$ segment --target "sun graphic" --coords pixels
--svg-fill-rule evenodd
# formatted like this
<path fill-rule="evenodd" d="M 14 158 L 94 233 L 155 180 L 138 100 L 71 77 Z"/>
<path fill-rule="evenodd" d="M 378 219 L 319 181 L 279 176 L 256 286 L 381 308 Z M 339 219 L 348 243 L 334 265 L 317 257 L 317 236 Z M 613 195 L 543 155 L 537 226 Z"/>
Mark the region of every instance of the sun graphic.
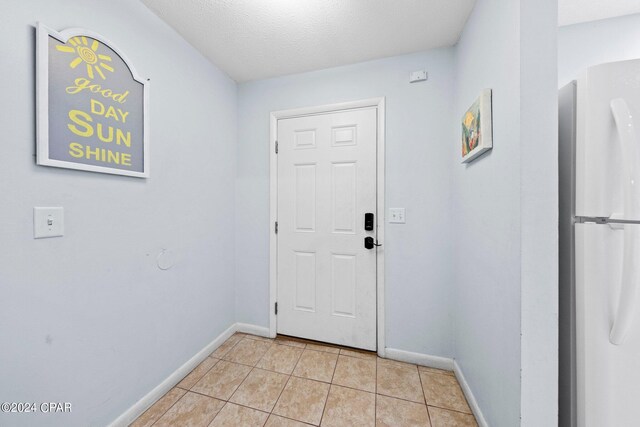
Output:
<path fill-rule="evenodd" d="M 115 70 L 106 62 L 111 62 L 112 58 L 107 55 L 97 53 L 100 44 L 97 40 L 93 40 L 90 46 L 86 36 L 82 36 L 70 38 L 68 42 L 73 46 L 61 45 L 57 45 L 56 48 L 59 52 L 76 53 L 78 56 L 69 63 L 70 68 L 74 69 L 83 62 L 86 64 L 87 75 L 92 80 L 97 73 L 104 81 L 106 77 L 103 70 L 111 72 Z"/>

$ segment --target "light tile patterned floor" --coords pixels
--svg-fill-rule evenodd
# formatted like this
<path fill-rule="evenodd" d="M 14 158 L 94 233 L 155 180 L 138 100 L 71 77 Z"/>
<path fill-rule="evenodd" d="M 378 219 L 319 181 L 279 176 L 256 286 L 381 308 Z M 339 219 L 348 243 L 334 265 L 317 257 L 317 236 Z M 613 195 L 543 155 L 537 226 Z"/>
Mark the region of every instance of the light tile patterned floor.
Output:
<path fill-rule="evenodd" d="M 165 426 L 194 427 L 240 426 L 294 427 L 311 425 L 332 426 L 385 426 L 478 427 L 455 376 L 450 372 L 379 358 L 373 353 L 365 352 L 280 336 L 274 340 L 238 333 L 231 337 L 188 375 L 135 421 L 133 427 Z"/>

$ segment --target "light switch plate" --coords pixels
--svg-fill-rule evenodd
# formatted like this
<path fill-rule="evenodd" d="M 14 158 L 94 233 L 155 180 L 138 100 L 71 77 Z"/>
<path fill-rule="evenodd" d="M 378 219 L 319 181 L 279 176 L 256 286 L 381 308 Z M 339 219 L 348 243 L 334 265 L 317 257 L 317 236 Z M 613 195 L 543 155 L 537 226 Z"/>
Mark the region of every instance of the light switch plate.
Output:
<path fill-rule="evenodd" d="M 389 211 L 389 223 L 405 224 L 405 208 L 390 208 Z"/>
<path fill-rule="evenodd" d="M 64 211 L 62 207 L 34 207 L 34 238 L 37 239 L 41 238 L 58 237 L 64 235 Z"/>

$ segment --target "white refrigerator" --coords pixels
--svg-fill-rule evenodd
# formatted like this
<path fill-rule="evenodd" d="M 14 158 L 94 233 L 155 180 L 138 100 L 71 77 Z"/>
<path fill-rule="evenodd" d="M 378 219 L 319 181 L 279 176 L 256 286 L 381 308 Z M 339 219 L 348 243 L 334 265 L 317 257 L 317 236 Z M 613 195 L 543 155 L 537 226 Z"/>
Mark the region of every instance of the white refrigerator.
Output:
<path fill-rule="evenodd" d="M 559 91 L 560 247 L 560 331 L 559 426 L 564 427 L 640 427 L 640 258 L 640 59 L 599 65 L 590 68 L 579 78 Z"/>

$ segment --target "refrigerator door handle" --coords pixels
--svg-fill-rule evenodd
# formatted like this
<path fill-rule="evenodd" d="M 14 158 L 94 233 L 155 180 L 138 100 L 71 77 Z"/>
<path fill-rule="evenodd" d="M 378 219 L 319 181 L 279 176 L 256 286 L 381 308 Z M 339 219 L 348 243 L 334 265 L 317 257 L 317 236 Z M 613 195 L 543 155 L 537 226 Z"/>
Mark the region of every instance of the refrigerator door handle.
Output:
<path fill-rule="evenodd" d="M 640 278 L 637 259 L 637 254 L 638 244 L 640 240 L 640 227 L 637 225 L 625 224 L 624 229 L 624 245 L 622 275 L 621 286 L 617 310 L 610 333 L 609 339 L 612 344 L 617 345 L 623 344 L 633 320 Z"/>
<path fill-rule="evenodd" d="M 638 166 L 639 160 L 636 133 L 633 121 L 633 117 L 625 100 L 621 98 L 617 98 L 610 102 L 611 109 L 617 128 L 621 150 L 623 183 L 623 218 L 628 219 L 636 219 L 640 211 L 638 204 L 640 203 L 640 194 L 639 190 L 640 184 L 638 180 Z"/>
<path fill-rule="evenodd" d="M 639 225 L 624 225 L 624 245 L 622 275 L 622 280 L 617 310 L 614 317 L 609 339 L 612 344 L 619 345 L 623 343 L 631 325 L 636 304 L 638 283 L 640 279 L 637 258 L 637 252 L 640 241 Z M 623 171 L 624 217 L 628 219 L 635 219 L 640 211 L 637 205 L 640 201 L 640 194 L 638 194 L 638 181 L 637 168 L 639 159 L 636 135 L 632 116 L 625 100 L 620 97 L 611 101 L 611 108 L 617 128 L 621 146 L 623 163 L 622 167 Z"/>

